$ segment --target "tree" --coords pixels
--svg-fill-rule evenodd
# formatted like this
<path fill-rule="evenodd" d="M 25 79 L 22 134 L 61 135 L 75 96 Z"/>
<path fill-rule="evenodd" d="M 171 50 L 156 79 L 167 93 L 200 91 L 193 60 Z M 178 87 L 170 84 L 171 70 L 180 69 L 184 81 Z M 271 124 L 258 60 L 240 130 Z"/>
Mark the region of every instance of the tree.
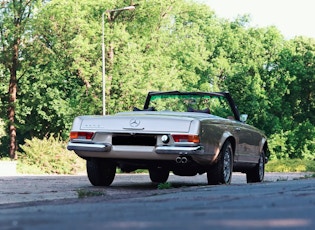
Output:
<path fill-rule="evenodd" d="M 16 113 L 16 104 L 19 79 L 24 75 L 21 73 L 17 74 L 23 64 L 21 60 L 21 54 L 25 46 L 27 45 L 29 36 L 30 29 L 29 27 L 31 19 L 33 15 L 33 10 L 38 6 L 39 0 L 29 0 L 25 1 L 11 0 L 7 1 L 3 0 L 1 3 L 0 14 L 0 43 L 1 49 L 0 58 L 0 62 L 6 69 L 5 74 L 9 75 L 7 99 L 1 103 L 7 106 L 9 126 L 9 135 L 10 139 L 9 148 L 9 154 L 12 160 L 17 158 L 16 151 L 17 147 L 16 138 L 16 123 L 15 119 Z"/>
<path fill-rule="evenodd" d="M 64 139 L 68 138 L 68 134 L 74 117 L 81 114 L 100 114 L 101 108 L 101 60 L 100 62 L 101 50 L 100 23 L 98 18 L 94 15 L 98 5 L 96 4 L 90 4 L 90 1 L 82 1 L 78 5 L 76 1 L 61 1 L 57 0 L 49 3 L 37 13 L 37 15 L 33 22 L 33 44 L 26 49 L 24 54 L 32 64 L 22 81 L 25 87 L 20 91 L 21 99 L 18 104 L 19 114 L 19 125 L 20 143 L 26 138 L 30 139 L 34 137 L 41 138 L 48 137 L 52 134 L 60 136 Z"/>
<path fill-rule="evenodd" d="M 107 39 L 115 44 L 115 58 L 113 68 L 111 75 L 113 76 L 111 82 L 109 110 L 112 113 L 124 110 L 129 110 L 136 106 L 142 106 L 145 96 L 148 91 L 170 90 L 200 90 L 200 84 L 205 84 L 204 88 L 208 89 L 209 81 L 208 76 L 203 78 L 203 73 L 206 73 L 209 64 L 207 61 L 209 54 L 207 47 L 208 37 L 206 31 L 202 28 L 208 28 L 212 21 L 215 21 L 213 14 L 208 8 L 194 3 L 186 3 L 180 1 L 138 1 L 139 4 L 134 12 L 130 13 L 133 17 L 133 21 L 120 21 L 127 18 L 128 14 L 123 18 L 117 18 L 116 23 L 108 34 L 110 34 Z M 204 21 L 199 19 L 204 17 Z"/>
<path fill-rule="evenodd" d="M 53 135 L 66 139 L 74 117 L 83 114 L 102 114 L 102 14 L 108 10 L 134 5 L 136 10 L 111 13 L 104 24 L 106 51 L 106 111 L 111 114 L 121 111 L 129 111 L 136 107 L 142 107 L 147 91 L 177 90 L 190 91 L 231 91 L 240 111 L 249 114 L 249 123 L 264 130 L 272 139 L 271 146 L 278 158 L 287 157 L 304 157 L 311 158 L 314 147 L 314 74 L 314 40 L 302 38 L 285 41 L 276 27 L 256 28 L 249 27 L 249 17 L 245 15 L 231 21 L 218 18 L 208 6 L 184 0 L 139 0 L 135 1 L 123 0 L 57 0 L 47 1 L 40 7 L 40 1 L 33 1 L 2 1 L 0 19 L 0 94 L 1 118 L 7 116 L 5 111 L 9 110 L 8 125 L 12 129 L 3 138 L 10 137 L 10 154 L 13 159 L 17 143 L 23 143 L 24 139 L 47 138 Z M 2 139 L 1 146 L 6 143 Z"/>
<path fill-rule="evenodd" d="M 315 40 L 301 37 L 298 37 L 287 42 L 283 50 L 279 53 L 279 57 L 277 63 L 277 72 L 285 73 L 286 78 L 289 79 L 286 83 L 281 100 L 281 104 L 275 109 L 280 111 L 276 113 L 281 119 L 281 128 L 289 134 L 286 143 L 289 147 L 289 156 L 292 158 L 314 158 L 313 151 L 315 147 L 314 141 L 315 137 L 314 131 L 315 127 L 315 99 L 314 95 L 315 91 Z"/>

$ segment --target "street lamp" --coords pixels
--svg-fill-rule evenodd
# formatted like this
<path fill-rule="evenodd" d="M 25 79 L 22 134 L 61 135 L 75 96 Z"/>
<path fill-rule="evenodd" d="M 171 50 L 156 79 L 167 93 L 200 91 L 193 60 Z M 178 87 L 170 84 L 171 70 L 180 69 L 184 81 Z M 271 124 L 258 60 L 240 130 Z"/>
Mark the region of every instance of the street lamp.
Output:
<path fill-rule="evenodd" d="M 135 8 L 135 6 L 129 6 L 125 7 L 116 9 L 108 10 L 104 11 L 102 15 L 102 93 L 103 111 L 103 115 L 107 114 L 106 113 L 106 94 L 105 90 L 106 88 L 105 69 L 105 43 L 104 39 L 105 35 L 105 30 L 104 26 L 105 22 L 105 14 L 111 13 L 114 12 L 119 12 L 127 10 L 134 10 Z"/>

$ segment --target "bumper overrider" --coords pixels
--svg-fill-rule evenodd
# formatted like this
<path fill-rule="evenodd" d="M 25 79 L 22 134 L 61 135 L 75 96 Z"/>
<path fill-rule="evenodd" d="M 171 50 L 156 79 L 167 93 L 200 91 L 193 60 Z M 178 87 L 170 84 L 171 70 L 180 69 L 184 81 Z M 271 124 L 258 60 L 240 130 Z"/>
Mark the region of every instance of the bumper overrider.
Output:
<path fill-rule="evenodd" d="M 154 152 L 158 154 L 164 154 L 185 155 L 203 155 L 205 152 L 203 146 L 197 145 L 199 146 L 157 146 L 154 148 Z M 111 152 L 113 148 L 112 144 L 106 143 L 83 143 L 69 142 L 67 146 L 68 151 L 69 150 L 77 151 L 94 152 Z"/>

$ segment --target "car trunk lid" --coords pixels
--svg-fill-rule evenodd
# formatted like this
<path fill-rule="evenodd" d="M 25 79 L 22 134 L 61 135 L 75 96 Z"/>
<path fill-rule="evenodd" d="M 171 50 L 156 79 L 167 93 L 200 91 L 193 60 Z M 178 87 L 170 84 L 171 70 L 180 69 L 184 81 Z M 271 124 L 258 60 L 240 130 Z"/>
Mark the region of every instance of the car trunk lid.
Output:
<path fill-rule="evenodd" d="M 81 126 L 81 130 L 91 130 L 109 132 L 132 132 L 155 133 L 168 133 L 173 132 L 184 133 L 188 133 L 191 129 L 192 124 L 195 119 L 190 117 L 165 116 L 159 115 L 141 115 L 136 113 L 129 115 L 102 116 L 94 117 L 85 117 L 82 121 Z"/>

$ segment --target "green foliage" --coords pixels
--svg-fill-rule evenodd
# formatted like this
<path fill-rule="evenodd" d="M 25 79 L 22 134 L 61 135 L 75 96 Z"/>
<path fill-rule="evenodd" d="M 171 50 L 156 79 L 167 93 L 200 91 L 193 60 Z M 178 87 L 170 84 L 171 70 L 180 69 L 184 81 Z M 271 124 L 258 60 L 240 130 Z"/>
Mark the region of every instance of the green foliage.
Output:
<path fill-rule="evenodd" d="M 2 143 L 5 137 L 6 132 L 5 131 L 5 123 L 1 118 L 0 120 L 0 145 L 1 147 L 3 143 Z M 6 152 L 4 149 L 0 148 L 0 158 L 6 157 L 5 151 Z"/>
<path fill-rule="evenodd" d="M 5 124 L 3 120 L 1 118 L 0 121 L 0 138 L 4 136 L 5 134 Z"/>
<path fill-rule="evenodd" d="M 271 159 L 285 159 L 289 158 L 289 152 L 287 146 L 288 136 L 287 138 L 288 132 L 283 133 L 282 129 L 279 133 L 275 133 L 269 136 L 268 147 L 270 151 Z"/>
<path fill-rule="evenodd" d="M 2 117 L 8 116 L 8 125 L 11 127 L 8 129 L 9 135 L 9 154 L 12 159 L 16 159 L 17 156 L 16 151 L 17 142 L 16 133 L 17 126 L 16 121 L 16 104 L 18 95 L 17 94 L 19 87 L 19 80 L 23 75 L 24 69 L 27 69 L 29 63 L 26 61 L 24 53 L 25 47 L 32 43 L 32 18 L 37 10 L 41 5 L 42 1 L 38 0 L 30 0 L 28 1 L 2 1 L 0 9 L 0 45 L 1 49 L 0 56 L 0 67 L 3 67 L 0 72 L 0 77 L 4 79 L 3 81 L 7 86 L 8 91 L 0 91 L 0 116 Z M 6 141 L 0 144 L 6 144 Z M 3 87 L 2 82 L 0 89 Z"/>
<path fill-rule="evenodd" d="M 290 158 L 299 158 L 303 159 L 314 160 L 315 158 L 313 154 L 315 151 L 315 126 L 311 124 L 309 120 L 308 119 L 302 123 L 297 124 L 297 125 L 290 133 L 289 138 L 290 142 L 290 146 L 292 149 L 291 153 Z"/>
<path fill-rule="evenodd" d="M 92 20 L 91 15 L 94 10 L 86 1 L 80 5 L 73 1 L 68 1 L 67 4 L 62 4 L 62 1 L 52 1 L 38 12 L 37 16 L 33 21 L 34 28 L 33 32 L 36 36 L 32 41 L 32 45 L 25 50 L 25 54 L 32 65 L 20 80 L 22 87 L 19 94 L 20 98 L 17 105 L 17 119 L 19 123 L 19 136 L 25 138 L 30 139 L 34 137 L 43 138 L 48 136 L 52 133 L 60 135 L 63 139 L 67 139 L 68 133 L 71 127 L 71 122 L 75 116 L 83 113 L 88 114 L 96 114 L 100 113 L 100 106 L 95 106 L 100 104 L 100 84 L 99 71 L 100 65 L 97 44 L 100 40 L 95 35 L 98 31 L 99 24 L 96 20 Z"/>
<path fill-rule="evenodd" d="M 57 138 L 50 136 L 49 138 L 45 138 L 41 140 L 37 138 L 33 138 L 32 140 L 25 140 L 25 144 L 20 147 L 22 151 L 18 153 L 19 155 L 19 160 L 18 164 L 17 169 L 19 173 L 23 173 L 50 174 L 75 174 L 84 171 L 85 161 L 77 157 L 73 152 L 66 150 L 65 143 L 61 141 Z"/>
<path fill-rule="evenodd" d="M 291 158 L 314 159 L 315 145 L 315 39 L 299 37 L 286 41 L 276 27 L 259 28 L 250 26 L 248 15 L 241 16 L 232 21 L 221 19 L 207 6 L 193 1 L 146 0 L 137 0 L 135 11 L 124 11 L 105 17 L 106 77 L 106 111 L 110 114 L 122 111 L 130 111 L 134 106 L 142 108 L 147 91 L 177 90 L 190 91 L 230 91 L 237 104 L 240 111 L 249 115 L 248 123 L 265 131 L 268 138 L 272 159 L 284 159 Z M 30 12 L 29 17 L 21 25 L 21 31 L 16 31 L 12 19 L 14 15 L 11 1 L 6 2 L 0 10 L 0 30 L 6 33 L 0 33 L 0 45 L 5 48 L 0 53 L 0 117 L 7 125 L 8 91 L 12 50 L 8 47 L 14 42 L 15 34 L 23 40 L 17 69 L 18 85 L 17 100 L 15 104 L 18 143 L 23 145 L 25 139 L 47 141 L 52 134 L 66 141 L 74 117 L 83 114 L 101 114 L 102 106 L 102 14 L 109 9 L 116 9 L 130 4 L 130 1 L 116 0 L 55 0 L 42 2 L 33 0 L 29 6 L 25 8 L 25 13 Z M 0 129 L 0 155 L 5 157 L 9 144 L 9 135 L 4 135 Z M 22 7 L 27 3 L 21 0 Z"/>
<path fill-rule="evenodd" d="M 272 88 L 276 88 L 276 95 L 273 96 L 275 103 L 270 103 L 271 107 L 270 113 L 276 122 L 273 122 L 274 128 L 270 133 L 277 135 L 281 129 L 284 131 L 286 138 L 286 146 L 287 151 L 286 156 L 290 158 L 314 159 L 315 121 L 315 100 L 314 94 L 315 90 L 314 86 L 315 80 L 314 76 L 315 72 L 313 67 L 315 62 L 315 43 L 314 39 L 310 39 L 298 37 L 285 43 L 285 45 L 275 62 L 275 68 L 271 70 L 272 76 L 276 78 Z"/>
<path fill-rule="evenodd" d="M 160 189 L 172 189 L 173 187 L 171 183 L 170 182 L 167 182 L 163 183 L 159 183 L 157 188 Z"/>

